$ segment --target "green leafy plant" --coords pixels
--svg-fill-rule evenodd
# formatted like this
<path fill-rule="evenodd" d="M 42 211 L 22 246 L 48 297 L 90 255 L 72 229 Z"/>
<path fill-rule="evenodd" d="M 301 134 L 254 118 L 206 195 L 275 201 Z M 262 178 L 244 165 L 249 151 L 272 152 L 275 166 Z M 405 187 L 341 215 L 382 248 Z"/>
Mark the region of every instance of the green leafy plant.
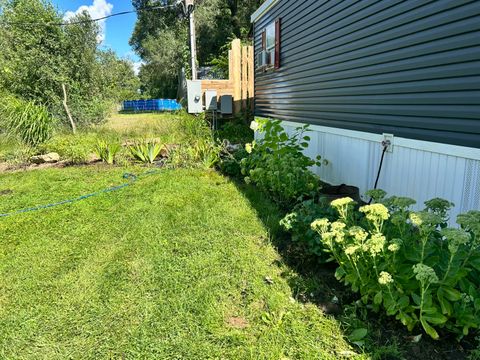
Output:
<path fill-rule="evenodd" d="M 293 211 L 288 214 L 280 221 L 280 225 L 288 232 L 291 234 L 293 242 L 300 248 L 301 252 L 307 255 L 314 256 L 319 262 L 323 263 L 327 261 L 328 257 L 324 246 L 318 233 L 312 229 L 310 225 L 315 219 L 327 217 L 331 220 L 335 219 L 336 214 L 328 205 L 328 204 L 321 200 L 317 202 L 313 199 L 309 199 L 297 204 L 293 209 Z"/>
<path fill-rule="evenodd" d="M 160 154 L 164 146 L 155 141 L 151 141 L 145 140 L 143 141 L 135 142 L 135 144 L 129 147 L 130 152 L 134 158 L 144 163 L 148 163 L 153 164 L 154 162 Z"/>
<path fill-rule="evenodd" d="M 290 207 L 296 203 L 304 197 L 312 197 L 320 187 L 320 180 L 309 168 L 313 166 L 320 166 L 320 155 L 315 161 L 302 153 L 308 146 L 310 139 L 305 133 L 309 131 L 308 125 L 297 128 L 292 135 L 288 135 L 281 125 L 281 121 L 259 120 L 257 130 L 262 138 L 246 145 L 246 150 L 250 155 L 241 161 L 242 171 L 247 183 L 253 183 L 270 195 L 273 200 L 283 207 Z"/>
<path fill-rule="evenodd" d="M 314 221 L 311 226 L 320 236 L 323 247 L 339 265 L 335 276 L 362 296 L 362 302 L 377 311 L 383 308 L 388 316 L 396 316 L 410 331 L 420 325 L 428 335 L 436 340 L 442 332 L 455 333 L 459 338 L 468 334 L 471 329 L 478 329 L 480 325 L 480 291 L 479 287 L 480 265 L 480 211 L 473 211 L 458 216 L 457 221 L 461 229 L 447 227 L 448 211 L 453 204 L 440 198 L 426 202 L 425 210 L 418 212 L 409 211 L 409 207 L 416 202 L 411 199 L 398 197 L 385 198 L 385 192 L 369 193 L 378 203 L 360 207 L 358 211 L 354 210 L 354 201 L 349 198 L 335 200 L 330 204 L 338 214 L 335 220 L 325 217 Z"/>
<path fill-rule="evenodd" d="M 242 148 L 238 150 L 231 153 L 226 153 L 225 156 L 222 156 L 219 166 L 220 170 L 225 174 L 229 176 L 236 177 L 241 177 L 241 167 L 240 162 L 245 158 L 249 156 L 245 149 Z"/>
<path fill-rule="evenodd" d="M 2 124 L 9 136 L 16 137 L 26 145 L 34 147 L 46 141 L 52 136 L 55 122 L 45 106 L 39 105 L 32 101 L 24 101 L 11 96 L 4 96 L 0 102 L 0 117 L 2 120 Z"/>
<path fill-rule="evenodd" d="M 120 144 L 116 143 L 109 143 L 108 141 L 104 140 L 98 140 L 95 149 L 96 154 L 101 158 L 103 162 L 105 162 L 110 165 L 114 163 L 116 155 L 120 152 L 121 148 Z"/>

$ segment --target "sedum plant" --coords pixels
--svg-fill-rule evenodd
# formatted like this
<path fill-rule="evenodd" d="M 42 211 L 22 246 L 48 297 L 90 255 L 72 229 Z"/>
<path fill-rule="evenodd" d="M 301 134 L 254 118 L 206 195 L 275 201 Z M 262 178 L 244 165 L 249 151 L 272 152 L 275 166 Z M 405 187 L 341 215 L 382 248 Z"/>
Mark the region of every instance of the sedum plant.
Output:
<path fill-rule="evenodd" d="M 320 179 L 309 168 L 315 165 L 320 166 L 320 156 L 314 161 L 303 153 L 311 138 L 304 134 L 309 131 L 307 125 L 297 128 L 293 134 L 289 136 L 283 128 L 280 121 L 259 120 L 257 131 L 264 137 L 245 146 L 249 156 L 241 161 L 242 172 L 247 183 L 253 183 L 268 194 L 276 202 L 285 208 L 295 204 L 303 197 L 311 197 L 320 186 Z"/>
<path fill-rule="evenodd" d="M 337 214 L 336 219 L 320 218 L 311 223 L 311 228 L 318 233 L 325 249 L 339 265 L 336 271 L 336 277 L 361 295 L 362 301 L 376 311 L 382 309 L 390 316 L 394 316 L 411 331 L 419 325 L 433 339 L 439 339 L 441 333 L 455 333 L 459 338 L 480 327 L 480 211 L 473 211 L 458 216 L 457 221 L 461 228 L 448 228 L 448 210 L 454 205 L 440 198 L 427 201 L 424 211 L 414 212 L 408 209 L 416 202 L 411 199 L 398 197 L 385 198 L 385 192 L 368 193 L 377 203 L 360 207 L 357 211 L 353 200 L 349 198 L 337 199 L 330 204 Z"/>

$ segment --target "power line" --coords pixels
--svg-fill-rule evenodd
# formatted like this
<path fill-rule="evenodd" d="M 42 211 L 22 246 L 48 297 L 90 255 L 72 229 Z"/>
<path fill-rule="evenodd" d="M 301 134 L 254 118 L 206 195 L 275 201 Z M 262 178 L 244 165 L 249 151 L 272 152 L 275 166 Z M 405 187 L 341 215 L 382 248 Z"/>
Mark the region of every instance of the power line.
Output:
<path fill-rule="evenodd" d="M 0 24 L 13 25 L 41 26 L 67 26 L 72 25 L 85 24 L 105 20 L 113 17 L 135 13 L 150 11 L 163 9 L 172 8 L 177 6 L 177 4 L 170 4 L 172 5 L 167 5 L 151 7 L 135 10 L 119 12 L 102 17 L 93 19 L 88 19 L 75 21 L 71 21 L 55 23 L 53 22 L 49 23 L 21 22 L 1 22 Z"/>

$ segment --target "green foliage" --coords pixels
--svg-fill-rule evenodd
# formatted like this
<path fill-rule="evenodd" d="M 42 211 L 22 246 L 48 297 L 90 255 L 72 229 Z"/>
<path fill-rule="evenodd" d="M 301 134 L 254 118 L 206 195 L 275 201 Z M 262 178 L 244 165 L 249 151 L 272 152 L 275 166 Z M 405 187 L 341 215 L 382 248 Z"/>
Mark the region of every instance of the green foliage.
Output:
<path fill-rule="evenodd" d="M 121 148 L 121 145 L 116 142 L 109 142 L 105 140 L 98 140 L 95 149 L 96 154 L 100 157 L 102 161 L 108 163 L 106 164 L 112 165 L 115 161 L 116 155 L 120 152 Z"/>
<path fill-rule="evenodd" d="M 311 223 L 316 219 L 325 217 L 331 220 L 335 219 L 335 213 L 322 199 L 318 202 L 312 199 L 309 199 L 297 204 L 290 213 L 285 216 L 280 222 L 281 226 L 288 232 L 291 234 L 292 241 L 297 245 L 304 254 L 315 257 L 319 262 L 324 263 L 329 260 L 319 234 L 311 228 Z"/>
<path fill-rule="evenodd" d="M 245 146 L 251 156 L 241 161 L 242 171 L 246 182 L 255 184 L 261 189 L 270 195 L 273 200 L 282 206 L 286 207 L 294 205 L 303 197 L 312 197 L 320 186 L 320 179 L 308 168 L 315 165 L 320 166 L 320 156 L 316 161 L 303 154 L 303 150 L 308 147 L 309 138 L 305 133 L 309 131 L 308 125 L 297 128 L 294 134 L 289 136 L 282 127 L 280 121 L 263 120 L 258 122 L 258 132 L 263 138 Z"/>
<path fill-rule="evenodd" d="M 230 121 L 228 121 L 222 125 L 220 129 L 215 132 L 215 137 L 221 140 L 228 140 L 232 144 L 244 144 L 252 142 L 254 137 L 254 132 L 247 126 L 243 120 L 244 119 L 237 119 Z"/>
<path fill-rule="evenodd" d="M 129 42 L 145 63 L 140 72 L 143 86 L 143 92 L 155 97 L 173 97 L 177 96 L 178 75 L 183 66 L 190 75 L 190 63 L 188 43 L 188 20 L 183 17 L 182 6 L 177 6 L 155 12 L 139 11 L 134 31 Z M 198 64 L 205 65 L 215 63 L 218 67 L 226 65 L 225 49 L 233 38 L 248 39 L 251 27 L 250 16 L 261 4 L 263 0 L 246 0 L 240 1 L 220 0 L 197 1 L 195 13 L 197 36 Z M 143 0 L 133 0 L 132 4 L 137 10 L 160 3 L 159 1 Z M 173 0 L 166 2 L 173 5 Z"/>
<path fill-rule="evenodd" d="M 241 178 L 241 161 L 249 155 L 244 148 L 233 152 L 233 154 L 229 153 L 224 154 L 219 164 L 219 167 L 222 173 L 228 176 Z"/>
<path fill-rule="evenodd" d="M 136 159 L 144 163 L 153 164 L 159 155 L 163 147 L 162 145 L 155 141 L 143 140 L 145 141 L 138 141 L 134 143 L 131 147 L 130 145 L 129 150 L 132 156 Z"/>
<path fill-rule="evenodd" d="M 2 219 L 0 223 L 1 240 L 0 245 L 2 320 L 0 342 L 1 359 L 96 359 L 100 358 L 175 359 L 295 359 L 302 360 L 342 358 L 335 355 L 352 350 L 345 340 L 338 322 L 313 305 L 290 301 L 291 289 L 283 274 L 287 267 L 272 266 L 279 258 L 274 246 L 264 240 L 270 236 L 256 209 L 270 210 L 268 216 L 274 216 L 275 208 L 260 195 L 254 208 L 237 187 L 215 172 L 202 170 L 164 170 L 152 176 L 141 177 L 135 185 L 116 192 L 94 197 L 74 205 Z M 126 168 L 103 166 L 91 166 L 0 174 L 1 190 L 11 189 L 13 194 L 1 196 L 0 212 L 72 198 L 124 182 L 124 171 L 139 174 L 146 170 L 137 166 Z M 271 287 L 262 280 L 267 274 L 275 282 Z M 367 355 L 357 355 L 355 359 L 368 359 Z"/>
<path fill-rule="evenodd" d="M 461 229 L 447 227 L 447 213 L 452 204 L 442 199 L 436 199 L 426 202 L 426 209 L 420 212 L 413 212 L 408 209 L 415 202 L 407 198 L 394 197 L 386 199 L 379 192 L 370 194 L 381 202 L 360 207 L 359 211 L 354 211 L 354 201 L 349 198 L 335 200 L 331 204 L 338 214 L 334 222 L 327 218 L 315 220 L 311 226 L 320 236 L 325 249 L 339 265 L 335 276 L 362 296 L 362 301 L 378 311 L 381 307 L 389 315 L 402 322 L 410 331 L 419 325 L 432 339 L 438 339 L 442 333 L 451 332 L 460 337 L 468 335 L 471 329 L 478 329 L 480 325 L 480 292 L 479 288 L 480 264 L 480 228 L 480 212 L 474 211 L 459 216 L 457 222 L 461 225 Z"/>
<path fill-rule="evenodd" d="M 32 101 L 25 101 L 9 96 L 3 96 L 0 100 L 0 123 L 6 131 L 8 135 L 16 137 L 26 145 L 34 147 L 46 141 L 52 136 L 54 125 L 54 120 L 45 106 L 39 105 Z"/>
<path fill-rule="evenodd" d="M 181 143 L 173 149 L 169 155 L 168 165 L 172 167 L 192 167 L 213 168 L 221 161 L 221 155 L 224 150 L 224 144 L 214 138 L 211 129 L 203 116 L 195 117 L 185 114 L 179 113 L 179 130 L 183 133 L 183 138 Z"/>
<path fill-rule="evenodd" d="M 53 25 L 33 26 L 27 23 L 61 23 L 63 17 L 49 1 L 37 0 L 7 1 L 0 15 L 0 87 L 22 99 L 35 101 L 46 106 L 52 115 L 68 125 L 68 120 L 62 104 L 63 98 L 62 84 L 67 87 L 68 101 L 73 118 L 78 125 L 87 125 L 104 121 L 107 111 L 111 110 L 112 104 L 132 95 L 137 91 L 139 85 L 130 62 L 118 58 L 113 52 L 100 50 L 98 40 L 100 27 L 97 23 L 88 21 L 91 17 L 85 12 L 72 17 L 69 22 L 83 22 L 62 27 Z"/>
<path fill-rule="evenodd" d="M 55 152 L 59 154 L 62 159 L 74 164 L 82 164 L 86 162 L 91 154 L 93 153 L 99 139 L 105 139 L 108 135 L 112 142 L 115 140 L 115 134 L 111 134 L 111 135 L 104 132 L 96 131 L 98 132 L 80 130 L 77 134 L 73 134 L 70 132 L 59 132 L 55 136 L 45 143 L 39 146 L 39 151 L 44 153 Z"/>
<path fill-rule="evenodd" d="M 220 162 L 223 149 L 223 145 L 211 138 L 201 138 L 188 144 L 182 144 L 172 151 L 169 157 L 168 162 L 169 165 L 175 168 L 180 167 L 200 167 L 208 169 L 216 166 Z"/>
<path fill-rule="evenodd" d="M 30 158 L 35 154 L 35 149 L 21 142 L 17 139 L 4 135 L 0 134 L 0 162 L 4 162 L 15 165 L 27 163 Z"/>

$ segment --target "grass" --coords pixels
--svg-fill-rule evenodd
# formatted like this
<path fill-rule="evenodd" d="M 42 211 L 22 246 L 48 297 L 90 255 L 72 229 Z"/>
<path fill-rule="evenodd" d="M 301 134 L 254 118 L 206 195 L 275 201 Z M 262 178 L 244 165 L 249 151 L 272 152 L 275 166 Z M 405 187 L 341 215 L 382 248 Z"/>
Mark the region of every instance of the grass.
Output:
<path fill-rule="evenodd" d="M 69 129 L 59 129 L 52 139 L 35 149 L 30 148 L 15 140 L 0 134 L 0 162 L 7 162 L 11 164 L 25 163 L 35 153 L 57 152 L 62 159 L 75 163 L 84 163 L 95 151 L 95 147 L 99 139 L 114 143 L 122 143 L 126 141 L 150 139 L 154 139 L 161 144 L 173 144 L 185 142 L 185 135 L 182 125 L 188 115 L 181 113 L 156 113 L 154 114 L 113 114 L 105 124 L 93 127 L 80 129 L 77 135 L 72 134 Z M 121 160 L 129 157 L 128 151 L 120 155 Z"/>
<path fill-rule="evenodd" d="M 269 234 L 248 201 L 231 182 L 214 172 L 201 170 L 166 170 L 146 178 L 119 192 L 99 196 L 71 205 L 0 219 L 0 358 L 45 359 L 79 358 L 252 359 L 335 359 L 349 349 L 336 321 L 323 315 L 316 307 L 295 302 L 286 279 L 282 277 L 285 267 L 269 241 Z M 59 169 L 0 175 L 1 190 L 11 190 L 11 194 L 1 195 L 0 212 L 61 200 L 123 182 L 121 176 L 125 169 L 100 166 L 96 167 Z M 141 168 L 127 169 L 139 173 Z M 271 277 L 271 285 L 264 280 Z"/>
<path fill-rule="evenodd" d="M 188 115 L 181 113 L 140 113 L 138 114 L 115 114 L 110 117 L 105 125 L 100 128 L 105 131 L 112 131 L 122 138 L 158 138 L 160 142 L 173 144 L 182 140 L 184 135 L 180 125 L 181 118 Z"/>
<path fill-rule="evenodd" d="M 281 215 L 276 208 L 252 188 L 239 188 L 226 178 L 213 171 L 197 169 L 164 169 L 160 173 L 142 178 L 133 185 L 116 192 L 101 195 L 76 203 L 0 219 L 0 359 L 100 359 L 104 358 L 187 359 L 336 359 L 353 354 L 336 320 L 325 315 L 315 305 L 297 302 L 290 284 L 296 273 L 284 263 L 271 242 Z M 142 173 L 146 168 L 132 165 L 112 167 L 99 165 L 0 174 L 0 213 L 66 199 L 123 183 L 123 172 Z M 167 143 L 178 143 L 202 130 L 194 126 L 182 127 L 182 114 L 114 115 L 105 126 L 83 131 L 77 136 L 59 133 L 46 145 L 76 155 L 88 152 L 98 138 L 126 139 L 147 137 L 158 138 Z M 13 151 L 15 145 L 10 143 L 3 151 Z"/>

